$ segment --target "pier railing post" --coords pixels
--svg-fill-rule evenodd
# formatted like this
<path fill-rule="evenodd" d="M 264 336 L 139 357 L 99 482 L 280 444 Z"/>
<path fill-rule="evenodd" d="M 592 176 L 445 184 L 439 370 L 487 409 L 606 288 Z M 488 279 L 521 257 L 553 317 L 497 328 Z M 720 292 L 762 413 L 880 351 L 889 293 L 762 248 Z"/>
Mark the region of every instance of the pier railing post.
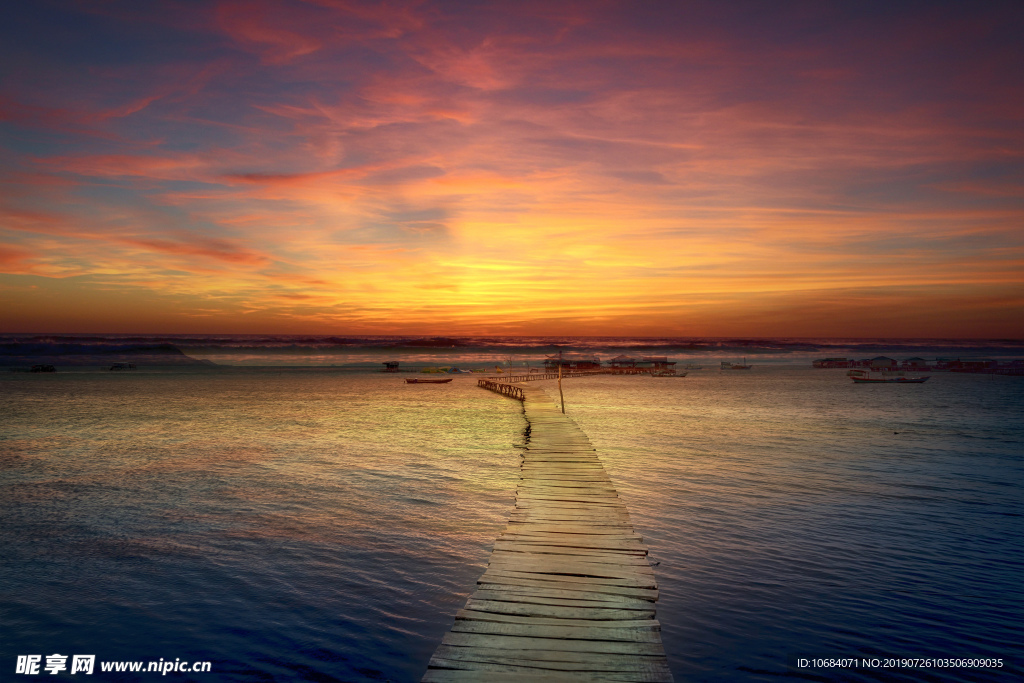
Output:
<path fill-rule="evenodd" d="M 559 391 L 561 404 L 561 411 L 563 415 L 565 413 L 564 404 L 564 396 L 562 390 L 562 365 L 563 364 L 559 363 L 559 367 L 558 384 Z"/>

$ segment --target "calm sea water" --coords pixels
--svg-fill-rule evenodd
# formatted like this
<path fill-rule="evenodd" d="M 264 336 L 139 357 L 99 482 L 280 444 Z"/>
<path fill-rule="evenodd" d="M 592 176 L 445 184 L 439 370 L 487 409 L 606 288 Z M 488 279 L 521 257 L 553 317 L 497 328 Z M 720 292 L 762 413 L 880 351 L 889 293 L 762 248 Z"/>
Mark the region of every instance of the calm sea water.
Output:
<path fill-rule="evenodd" d="M 468 374 L 442 386 L 404 385 L 402 376 L 326 369 L 235 369 L 223 371 L 4 373 L 0 376 L 0 629 L 0 680 L 12 679 L 18 654 L 96 654 L 98 660 L 210 660 L 211 675 L 167 674 L 176 681 L 415 681 L 475 583 L 513 503 L 523 423 L 519 404 L 478 388 Z M 1024 378 L 939 373 L 924 385 L 860 386 L 836 371 L 782 364 L 757 366 L 749 372 L 692 371 L 687 378 L 577 377 L 564 382 L 568 411 L 592 438 L 650 548 L 663 591 L 657 610 L 676 680 L 1016 680 L 1022 672 L 1024 425 Z M 799 657 L 1003 657 L 1004 670 L 801 670 Z M 155 674 L 95 673 L 96 680 L 152 680 Z"/>

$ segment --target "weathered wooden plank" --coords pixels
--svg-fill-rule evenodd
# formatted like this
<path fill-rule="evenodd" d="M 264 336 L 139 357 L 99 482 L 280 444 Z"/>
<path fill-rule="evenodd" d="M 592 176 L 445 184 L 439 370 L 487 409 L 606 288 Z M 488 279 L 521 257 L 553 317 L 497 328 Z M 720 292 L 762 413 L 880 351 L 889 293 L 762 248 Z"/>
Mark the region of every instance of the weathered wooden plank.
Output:
<path fill-rule="evenodd" d="M 520 624 L 467 620 L 456 620 L 451 632 L 534 637 L 532 638 L 560 638 L 597 641 L 597 642 L 612 641 L 661 643 L 660 627 L 639 627 L 624 628 L 564 626 L 548 626 L 536 624 Z"/>
<path fill-rule="evenodd" d="M 495 612 L 482 612 L 466 609 L 461 609 L 456 614 L 456 620 L 475 621 L 494 623 L 505 623 L 540 626 L 557 626 L 587 628 L 645 628 L 653 625 L 660 629 L 660 622 L 652 618 L 644 618 L 617 620 L 602 620 L 533 616 L 507 614 Z"/>
<path fill-rule="evenodd" d="M 523 587 L 505 587 L 505 590 L 483 589 L 478 589 L 472 593 L 471 598 L 485 600 L 530 602 L 537 601 L 557 601 L 548 603 L 540 602 L 540 604 L 559 604 L 564 602 L 566 606 L 592 606 L 631 609 L 637 608 L 650 609 L 651 603 L 643 599 L 597 593 L 570 592 L 561 590 Z"/>
<path fill-rule="evenodd" d="M 494 549 L 509 552 L 526 552 L 538 554 L 585 555 L 613 557 L 617 555 L 636 558 L 646 557 L 648 550 L 644 547 L 637 549 L 633 548 L 621 549 L 594 549 L 553 545 L 540 542 L 530 543 L 508 540 L 503 540 L 500 536 L 494 543 Z"/>
<path fill-rule="evenodd" d="M 529 492 L 534 491 L 546 491 L 553 490 L 560 493 L 563 489 L 578 492 L 584 491 L 608 495 L 617 492 L 610 482 L 592 481 L 586 481 L 576 477 L 572 479 L 538 479 L 521 480 L 517 487 L 517 491 Z"/>
<path fill-rule="evenodd" d="M 634 620 L 640 618 L 654 618 L 655 612 L 653 605 L 647 610 L 625 609 L 590 607 L 569 607 L 550 605 L 539 605 L 527 603 L 516 603 L 501 601 L 477 600 L 471 597 L 466 604 L 466 609 L 476 612 L 488 612 L 496 614 L 507 614 L 511 615 L 569 619 L 582 619 L 608 621 L 621 620 Z"/>
<path fill-rule="evenodd" d="M 671 674 L 666 672 L 630 672 L 626 673 L 614 672 L 582 673 L 546 670 L 529 666 L 499 664 L 484 662 L 471 662 L 438 658 L 433 658 L 430 663 L 432 670 L 441 671 L 460 670 L 465 673 L 470 674 L 475 678 L 454 679 L 459 681 L 472 680 L 487 683 L 496 680 L 494 676 L 501 674 L 508 676 L 521 676 L 508 680 L 551 681 L 581 680 L 588 681 L 629 681 L 639 683 L 672 683 Z M 480 675 L 485 672 L 485 676 Z"/>
<path fill-rule="evenodd" d="M 658 586 L 653 576 L 647 577 L 640 575 L 633 577 L 586 577 L 552 572 L 548 573 L 521 571 L 509 569 L 489 567 L 480 578 L 491 581 L 503 578 L 522 578 L 536 580 L 550 580 L 564 583 L 594 585 L 617 586 L 648 589 L 654 589 Z"/>
<path fill-rule="evenodd" d="M 557 575 L 564 574 L 595 578 L 632 578 L 649 580 L 651 584 L 656 585 L 653 569 L 649 567 L 565 561 L 565 562 L 548 561 L 534 562 L 499 561 L 492 560 L 487 568 L 499 571 L 507 571 L 538 573 Z"/>
<path fill-rule="evenodd" d="M 494 557 L 479 580 L 480 583 L 488 582 L 485 577 L 494 577 L 496 583 L 503 583 L 514 577 L 519 567 L 549 567 L 569 570 L 590 569 L 594 571 L 620 573 L 640 573 L 650 576 L 649 565 L 631 561 L 619 563 L 605 560 L 599 555 L 576 555 L 571 553 L 550 553 L 550 564 L 545 563 L 543 558 L 536 561 L 532 559 L 535 554 L 521 553 L 523 559 L 517 561 L 513 556 Z M 645 555 L 627 556 L 631 560 L 643 560 Z M 560 580 L 561 577 L 554 576 L 553 579 Z"/>
<path fill-rule="evenodd" d="M 495 548 L 491 555 L 491 561 L 497 560 L 516 561 L 528 561 L 550 559 L 556 561 L 581 561 L 605 564 L 651 567 L 646 555 L 638 554 L 587 552 L 577 552 L 578 549 L 569 549 L 565 552 L 555 552 L 539 553 L 516 550 L 507 550 L 500 548 Z"/>
<path fill-rule="evenodd" d="M 624 654 L 645 656 L 665 654 L 662 644 L 658 643 L 631 641 L 597 641 L 589 639 L 549 638 L 459 632 L 446 634 L 442 640 L 442 644 L 455 647 L 467 647 L 509 650 L 520 650 L 529 652 L 528 657 L 536 653 L 543 653 L 547 657 L 549 652 L 574 653 Z"/>
<path fill-rule="evenodd" d="M 508 546 L 499 546 L 496 541 L 495 550 L 505 554 L 492 555 L 490 562 L 523 563 L 540 563 L 563 564 L 584 563 L 607 564 L 623 570 L 628 566 L 637 567 L 650 567 L 650 564 L 642 561 L 647 557 L 641 553 L 633 554 L 624 554 L 600 548 L 595 549 L 535 544 L 523 544 L 513 549 Z M 518 556 L 514 556 L 509 553 L 518 552 Z M 543 552 L 532 552 L 539 548 Z M 617 557 L 626 561 L 615 561 Z M 575 552 L 580 550 L 583 554 Z"/>
<path fill-rule="evenodd" d="M 596 681 L 590 674 L 565 672 L 553 672 L 547 673 L 521 670 L 517 673 L 502 671 L 488 671 L 484 674 L 475 669 L 429 669 L 421 679 L 422 683 L 481 683 L 485 681 L 489 683 L 561 683 L 573 681 Z"/>
<path fill-rule="evenodd" d="M 646 549 L 641 540 L 619 539 L 604 539 L 599 536 L 592 536 L 581 534 L 563 534 L 564 538 L 556 538 L 552 535 L 537 535 L 505 533 L 499 538 L 509 541 L 514 541 L 524 544 L 531 544 L 613 550 L 620 549 L 628 549 L 633 550 Z"/>
<path fill-rule="evenodd" d="M 551 533 L 557 533 L 559 529 L 565 529 L 564 533 L 636 533 L 631 525 L 613 517 L 606 519 L 570 519 L 558 520 L 546 519 L 542 514 L 529 517 L 510 518 L 506 530 L 513 531 L 517 529 L 544 531 Z"/>
<path fill-rule="evenodd" d="M 541 538 L 561 538 L 567 535 L 572 536 L 591 536 L 606 540 L 620 539 L 625 540 L 636 540 L 642 542 L 643 536 L 620 525 L 603 525 L 582 526 L 566 524 L 546 524 L 537 522 L 510 523 L 506 528 L 505 535 L 530 536 Z"/>
<path fill-rule="evenodd" d="M 472 600 L 496 602 L 507 602 L 521 604 L 530 604 L 566 607 L 637 610 L 648 612 L 652 609 L 651 603 L 642 599 L 632 598 L 630 602 L 619 601 L 614 599 L 604 600 L 595 600 L 592 596 L 580 597 L 558 596 L 552 597 L 506 591 L 478 589 L 471 596 Z M 609 598 L 622 597 L 604 595 Z"/>
<path fill-rule="evenodd" d="M 521 589 L 537 589 L 562 593 L 567 597 L 590 598 L 595 595 L 603 595 L 614 598 L 618 597 L 645 601 L 649 603 L 654 602 L 657 596 L 657 591 L 652 595 L 643 592 L 648 589 L 634 589 L 622 587 L 606 586 L 597 586 L 595 591 L 588 586 L 576 584 L 566 584 L 558 585 L 547 582 L 534 582 L 527 585 L 526 581 L 510 580 L 504 583 L 481 583 L 477 584 L 477 590 L 501 592 L 515 591 Z"/>
<path fill-rule="evenodd" d="M 600 524 L 614 523 L 631 526 L 630 517 L 627 511 L 621 507 L 582 511 L 537 506 L 526 508 L 514 508 L 510 513 L 509 520 L 528 520 L 532 519 L 541 520 L 548 516 L 553 520 L 571 522 L 578 519 L 581 523 Z"/>
<path fill-rule="evenodd" d="M 635 529 L 629 519 L 619 514 L 600 515 L 598 512 L 587 516 L 576 514 L 571 511 L 561 513 L 552 511 L 523 509 L 515 511 L 509 518 L 509 524 L 523 524 L 527 523 L 540 524 L 575 525 L 597 527 L 616 527 L 631 530 Z"/>
<path fill-rule="evenodd" d="M 594 487 L 579 486 L 575 487 L 561 486 L 518 486 L 517 491 L 517 496 L 534 497 L 540 496 L 553 497 L 579 497 L 612 499 L 621 502 L 618 495 L 614 490 Z"/>
<path fill-rule="evenodd" d="M 430 669 L 422 679 L 423 683 L 465 683 L 471 681 L 477 683 L 570 683 L 578 681 L 586 681 L 590 683 L 605 681 L 612 683 L 620 681 L 637 681 L 657 683 L 664 681 L 671 681 L 671 678 L 660 678 L 645 674 L 642 679 L 636 674 L 604 673 L 597 674 L 560 671 L 541 671 L 536 669 L 518 668 L 517 672 L 500 670 L 482 670 L 474 668 L 464 669 Z M 462 663 L 468 667 L 475 667 L 476 663 Z M 479 665 L 501 668 L 495 665 Z"/>
<path fill-rule="evenodd" d="M 478 587 L 507 585 L 516 586 L 555 588 L 567 590 L 581 590 L 648 599 L 654 601 L 658 598 L 658 589 L 640 588 L 601 583 L 581 583 L 568 580 L 564 577 L 553 576 L 547 579 L 531 578 L 539 575 L 531 575 L 519 576 L 506 573 L 500 575 L 484 573 L 478 580 Z"/>
<path fill-rule="evenodd" d="M 658 673 L 669 672 L 664 657 L 633 655 L 604 655 L 596 653 L 588 653 L 584 656 L 571 653 L 540 651 L 507 651 L 496 649 L 442 646 L 437 649 L 441 652 L 430 659 L 432 667 L 438 663 L 463 661 L 512 666 L 521 666 L 527 662 L 532 668 L 571 671 L 615 672 L 623 673 L 642 672 Z"/>
<path fill-rule="evenodd" d="M 569 523 L 552 525 L 538 522 L 509 523 L 503 535 L 526 535 L 549 538 L 561 538 L 565 536 L 589 536 L 600 537 L 604 540 L 613 540 L 618 539 L 642 541 L 643 536 L 630 529 L 620 525 L 610 526 L 580 526 Z"/>

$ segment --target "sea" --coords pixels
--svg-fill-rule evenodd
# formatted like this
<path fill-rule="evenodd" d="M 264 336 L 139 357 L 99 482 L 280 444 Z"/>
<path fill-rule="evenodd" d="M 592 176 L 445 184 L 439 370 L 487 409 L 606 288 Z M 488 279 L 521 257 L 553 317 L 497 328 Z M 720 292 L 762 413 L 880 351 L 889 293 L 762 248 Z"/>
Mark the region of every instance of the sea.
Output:
<path fill-rule="evenodd" d="M 854 385 L 842 369 L 812 369 L 811 360 L 824 357 L 1024 358 L 1024 343 L 1008 340 L 803 340 L 222 336 L 8 335 L 0 339 L 0 352 L 18 360 L 0 373 L 0 680 L 195 681 L 417 681 L 486 566 L 491 547 L 513 508 L 525 423 L 520 402 L 477 387 L 478 377 L 527 372 L 554 354 L 668 356 L 686 377 L 599 375 L 564 379 L 565 411 L 590 437 L 647 545 L 662 593 L 655 607 L 676 681 L 1018 681 L 1024 672 L 1024 376 L 936 372 L 923 384 Z M 106 361 L 169 346 L 181 352 L 171 363 L 111 371 Z M 453 367 L 485 373 L 454 374 L 447 385 L 406 384 L 418 371 Z M 56 372 L 22 372 L 30 356 L 54 362 Z M 71 672 L 74 655 L 94 655 L 94 673 Z M 720 362 L 745 359 L 751 370 L 720 370 Z M 39 675 L 22 674 L 31 656 L 38 656 Z M 142 672 L 103 670 L 141 661 Z M 536 382 L 558 401 L 556 383 Z M 175 671 L 199 661 L 210 671 Z M 381 372 L 388 360 L 405 372 Z M 169 673 L 145 671 L 151 661 Z"/>

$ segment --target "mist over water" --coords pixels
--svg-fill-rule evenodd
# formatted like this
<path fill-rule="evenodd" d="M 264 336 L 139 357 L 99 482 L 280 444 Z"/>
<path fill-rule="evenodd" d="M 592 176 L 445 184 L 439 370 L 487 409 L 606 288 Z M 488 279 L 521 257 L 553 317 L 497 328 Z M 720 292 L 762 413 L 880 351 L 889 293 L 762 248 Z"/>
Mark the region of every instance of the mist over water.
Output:
<path fill-rule="evenodd" d="M 146 369 L 133 372 L 0 373 L 0 544 L 0 607 L 5 625 L 0 666 L 12 672 L 17 654 L 96 654 L 99 660 L 210 660 L 214 671 L 201 680 L 415 681 L 476 582 L 513 503 L 524 423 L 519 404 L 476 387 L 476 377 L 463 374 L 447 385 L 405 385 L 401 375 L 325 368 Z M 719 372 L 709 363 L 684 378 L 597 376 L 564 381 L 567 411 L 592 439 L 650 550 L 663 594 L 656 608 L 676 680 L 1014 680 L 1021 674 L 1020 624 L 1024 615 L 1021 485 L 1024 481 L 1024 384 L 1019 377 L 936 373 L 926 385 L 854 385 L 841 372 L 778 361 L 743 372 Z M 792 662 L 797 657 L 872 657 L 1003 657 L 1003 671 L 800 671 Z M 489 362 L 501 349 L 447 363 Z M 149 675 L 97 674 L 109 680 L 148 680 Z M 419 350 L 396 354 L 410 364 Z"/>

